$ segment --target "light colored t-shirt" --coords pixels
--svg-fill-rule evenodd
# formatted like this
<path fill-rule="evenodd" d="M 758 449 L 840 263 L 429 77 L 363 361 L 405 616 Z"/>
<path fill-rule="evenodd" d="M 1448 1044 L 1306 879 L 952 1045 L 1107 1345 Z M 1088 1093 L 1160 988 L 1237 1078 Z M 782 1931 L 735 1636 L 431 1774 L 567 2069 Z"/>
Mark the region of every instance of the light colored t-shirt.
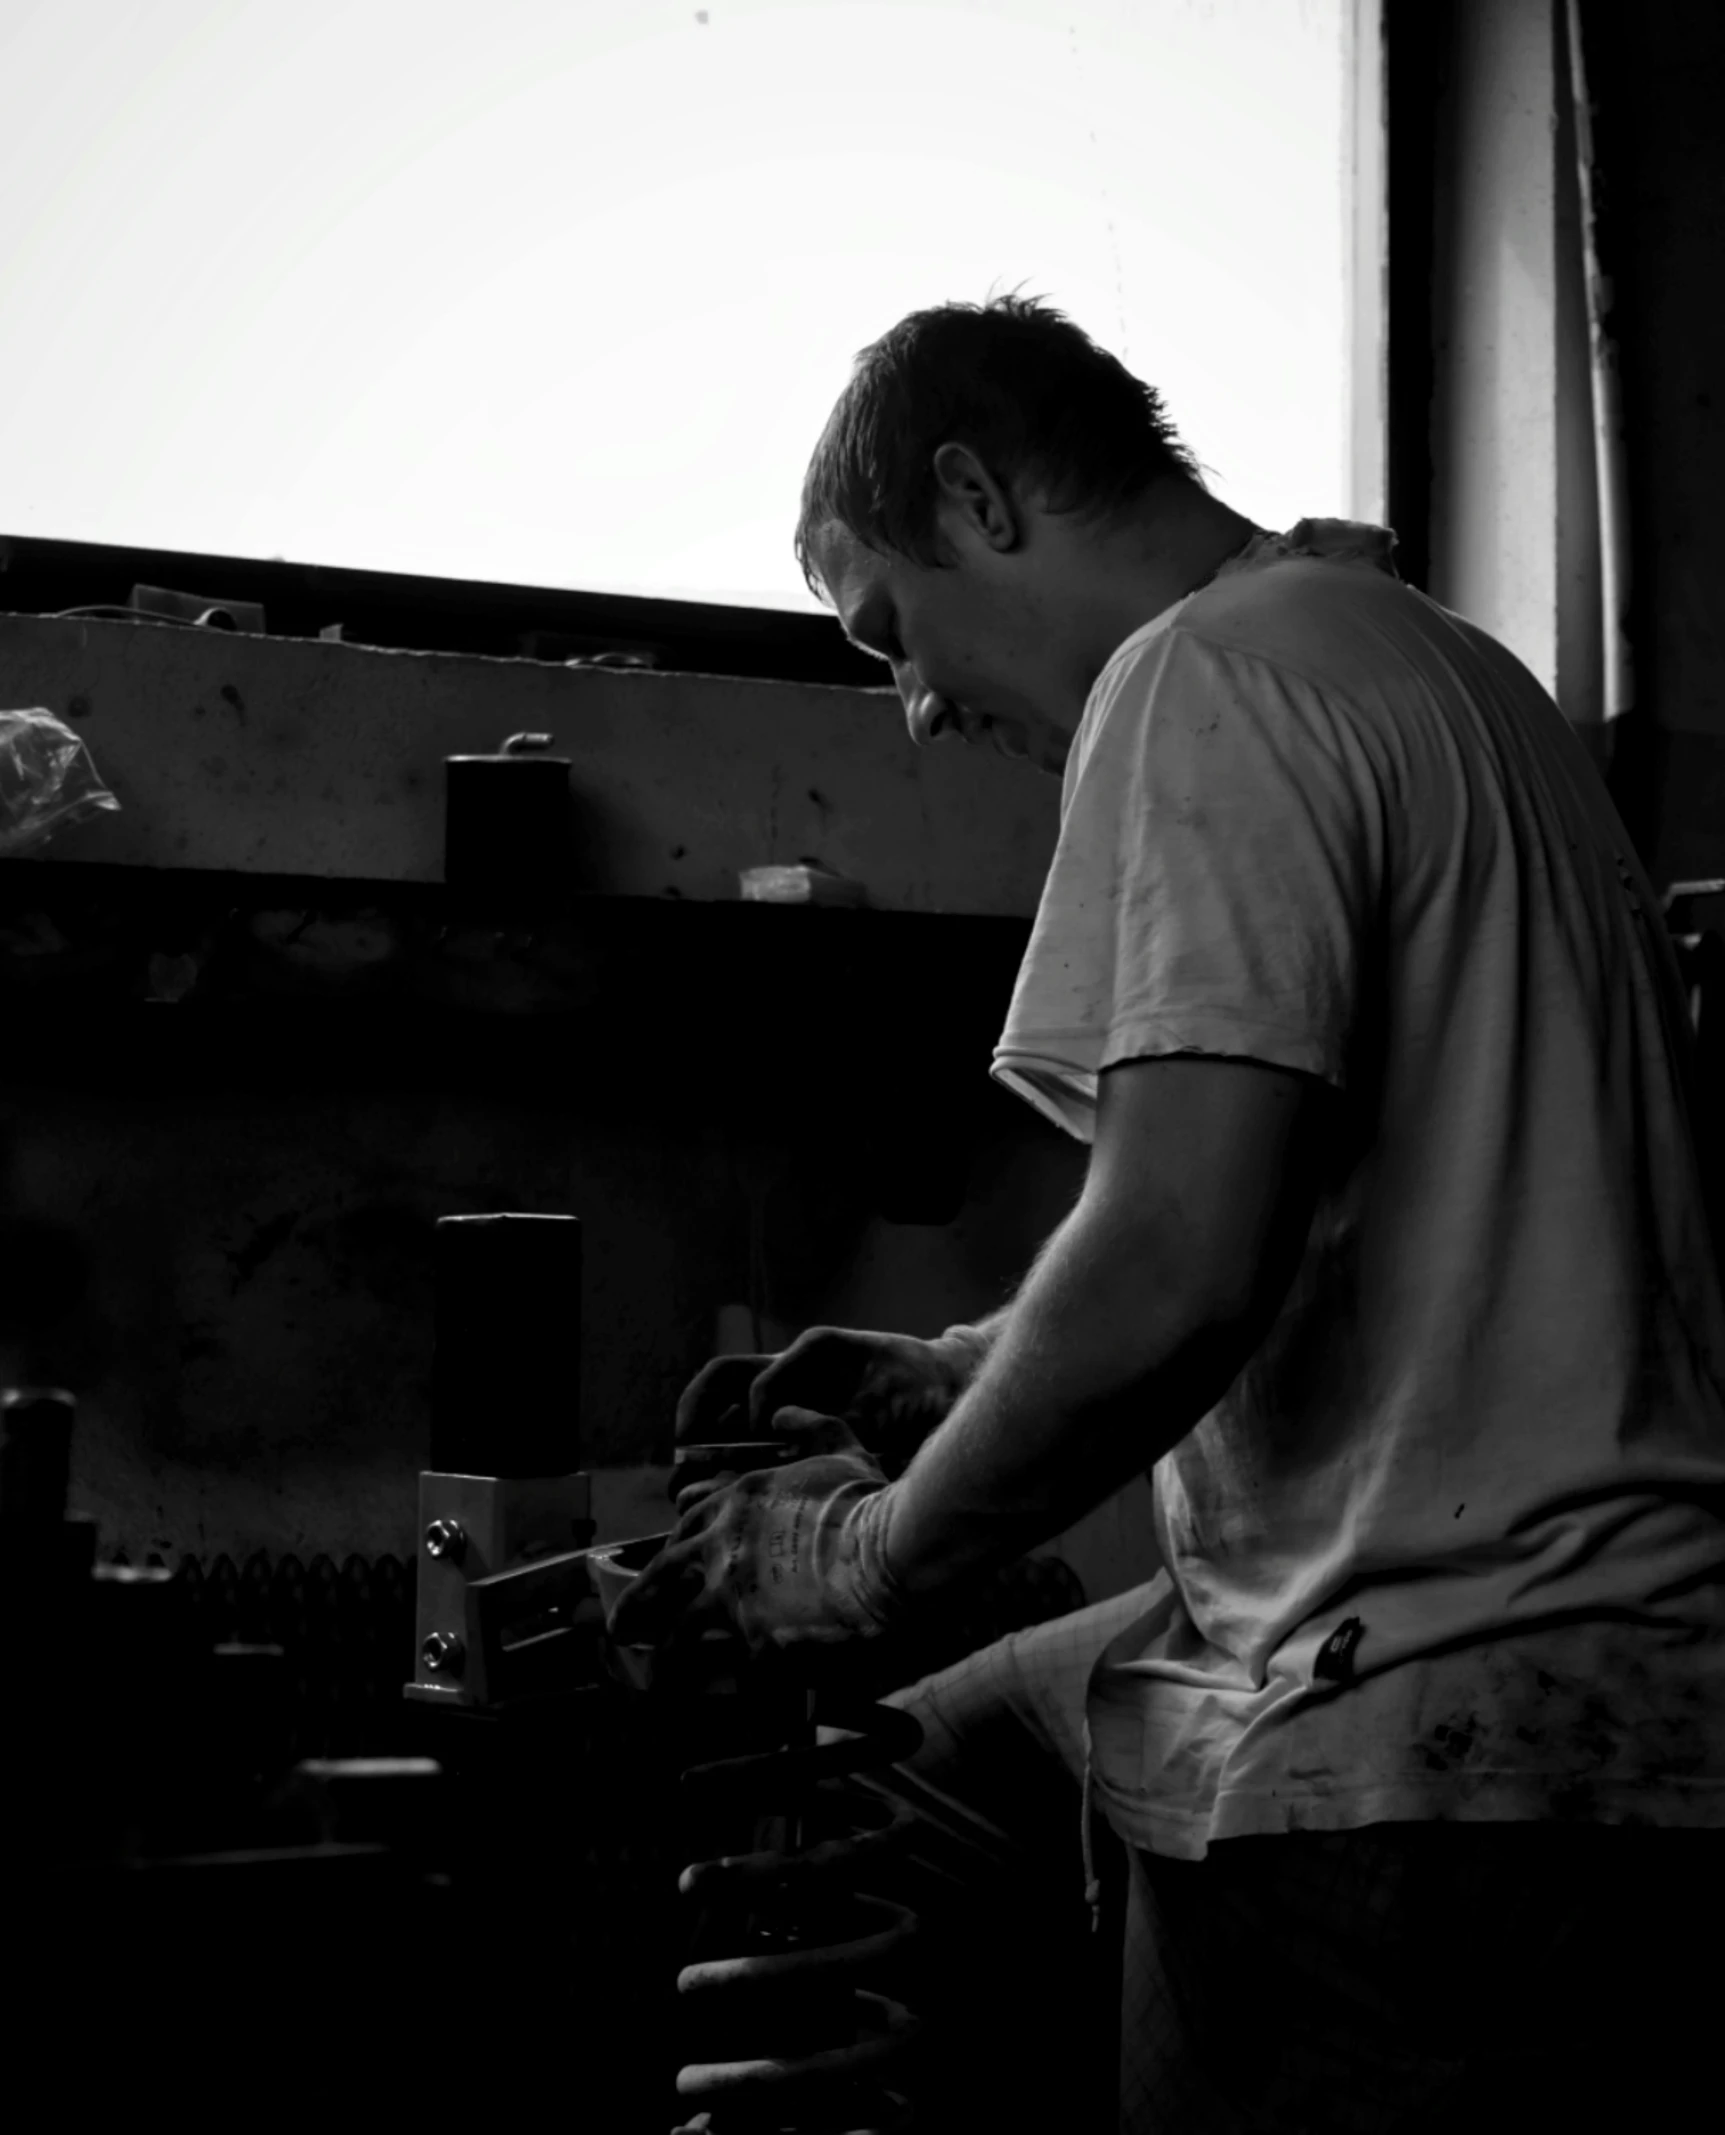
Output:
<path fill-rule="evenodd" d="M 1097 1072 L 1117 1061 L 1182 1053 L 1248 1058 L 1320 1078 L 1344 1093 L 1349 1146 L 1321 1198 L 1302 1265 L 1272 1332 L 1225 1397 L 1152 1471 L 1163 1573 L 1090 1680 L 1092 1782 L 1115 1829 L 1152 1850 L 1196 1859 L 1214 1837 L 1431 1817 L 1725 1824 L 1725 1306 L 1703 1212 L 1684 1084 L 1692 1057 L 1683 995 L 1655 896 L 1587 754 L 1547 695 L 1507 649 L 1398 579 L 1383 531 L 1328 520 L 1257 540 L 1216 578 L 1120 645 L 1092 689 L 1065 776 L 1060 837 L 993 1072 L 1080 1139 L 1092 1137 Z"/>

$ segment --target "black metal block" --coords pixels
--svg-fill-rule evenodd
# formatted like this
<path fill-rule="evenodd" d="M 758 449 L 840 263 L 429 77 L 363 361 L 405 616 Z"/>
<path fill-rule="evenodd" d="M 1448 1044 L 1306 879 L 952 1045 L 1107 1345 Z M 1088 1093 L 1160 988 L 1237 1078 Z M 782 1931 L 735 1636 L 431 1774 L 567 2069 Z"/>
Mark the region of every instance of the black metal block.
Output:
<path fill-rule="evenodd" d="M 440 1473 L 525 1478 L 572 1474 L 582 1466 L 580 1382 L 582 1343 L 582 1227 L 574 1216 L 503 1214 L 448 1217 L 436 1225 L 435 1334 L 431 1469 Z"/>

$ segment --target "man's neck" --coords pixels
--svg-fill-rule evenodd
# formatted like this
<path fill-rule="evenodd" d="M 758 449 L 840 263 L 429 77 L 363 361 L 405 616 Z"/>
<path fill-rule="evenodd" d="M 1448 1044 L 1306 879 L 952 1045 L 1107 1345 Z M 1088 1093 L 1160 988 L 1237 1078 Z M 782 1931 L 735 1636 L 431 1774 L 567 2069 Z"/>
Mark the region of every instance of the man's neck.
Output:
<path fill-rule="evenodd" d="M 1085 604 L 1089 620 L 1085 650 L 1085 692 L 1119 645 L 1143 625 L 1212 579 L 1224 564 L 1263 531 L 1253 521 L 1227 507 L 1191 482 L 1172 480 L 1155 488 L 1134 517 L 1097 538 L 1084 564 Z"/>
<path fill-rule="evenodd" d="M 1171 479 L 1150 492 L 1140 516 L 1121 530 L 1114 570 L 1125 599 L 1152 602 L 1144 621 L 1209 581 L 1223 564 L 1263 530 L 1191 482 Z"/>

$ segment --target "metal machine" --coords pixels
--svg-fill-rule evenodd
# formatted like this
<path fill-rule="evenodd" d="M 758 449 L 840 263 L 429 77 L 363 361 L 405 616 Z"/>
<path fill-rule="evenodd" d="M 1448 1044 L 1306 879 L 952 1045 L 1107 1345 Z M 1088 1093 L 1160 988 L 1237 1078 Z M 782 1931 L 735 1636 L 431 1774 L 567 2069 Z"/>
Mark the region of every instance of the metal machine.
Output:
<path fill-rule="evenodd" d="M 935 1975 L 920 1946 L 919 1887 L 900 1878 L 903 1830 L 868 1776 L 913 1754 L 919 1730 L 859 1675 L 812 1677 L 715 1632 L 669 1650 L 619 1649 L 606 1633 L 612 1607 L 665 1535 L 597 1545 L 580 1436 L 580 1224 L 567 1218 L 500 1214 L 439 1225 L 432 1465 L 421 1474 L 414 1673 L 395 1712 L 412 1718 L 411 1755 L 307 1756 L 281 1718 L 314 1659 L 276 1643 L 209 1642 L 194 1583 L 164 1568 L 98 1564 L 95 1523 L 65 1516 L 75 1403 L 56 1390 L 18 1390 L 0 1403 L 0 1573 L 15 1641 L 0 1821 L 0 1892 L 25 1979 L 10 2004 L 16 2070 L 75 2071 L 80 2103 L 122 2105 L 140 2091 L 219 2108 L 281 2062 L 351 2106 L 423 2076 L 449 2110 L 584 2105 L 586 2126 L 662 2135 L 676 2123 L 714 2135 L 841 2135 L 953 2124 L 929 2069 L 945 2033 L 910 2014 Z M 780 1456 L 777 1442 L 680 1448 L 671 1487 Z M 1008 1625 L 972 1625 L 964 1651 Z M 1035 1615 L 1072 1604 L 1052 1592 Z"/>
<path fill-rule="evenodd" d="M 203 1641 L 191 1587 L 165 1567 L 97 1563 L 97 1523 L 65 1511 L 77 1404 L 63 1389 L 19 1387 L 0 1400 L 0 1576 L 11 1648 L 0 1777 L 0 1897 L 9 1937 L 7 2056 L 14 2092 L 82 2116 L 135 2108 L 140 2096 L 170 2097 L 177 2113 L 243 2098 L 270 2047 L 292 2038 L 300 2065 L 342 2070 L 355 2103 L 386 2082 L 421 2002 L 416 1952 L 460 1943 L 470 1931 L 465 1899 L 439 1864 L 441 1767 L 422 1755 L 294 1762 L 285 1718 L 292 1662 L 279 1646 Z"/>
<path fill-rule="evenodd" d="M 750 1660 L 733 1640 L 711 1635 L 667 1667 L 648 1649 L 617 1649 L 605 1632 L 616 1599 L 664 1542 L 663 1533 L 594 1547 L 590 1479 L 579 1467 L 580 1231 L 575 1219 L 500 1215 L 447 1219 L 439 1225 L 433 1467 L 421 1474 L 415 1678 L 404 1695 L 451 1716 L 507 1723 L 610 1677 L 644 1698 L 672 1699 L 698 1756 L 685 1768 L 682 1798 L 691 1844 L 709 1851 L 682 1875 L 684 1895 L 698 1900 L 676 1981 L 686 2053 L 675 2087 L 705 2130 L 905 2129 L 912 2124 L 901 2076 L 917 2026 L 903 2004 L 881 1988 L 917 1927 L 906 1906 L 856 1889 L 857 1875 L 894 1840 L 892 1818 L 844 1784 L 861 1770 L 906 1756 L 921 1738 L 913 1720 L 863 1699 L 823 1697 L 783 1667 Z M 722 1469 L 766 1465 L 784 1453 L 777 1441 L 680 1448 L 671 1491 Z M 817 1742 L 817 1712 L 839 1738 Z"/>
<path fill-rule="evenodd" d="M 593 1536 L 590 1477 L 581 1469 L 582 1234 L 573 1217 L 503 1214 L 446 1218 L 436 1226 L 435 1355 L 430 1468 L 420 1473 L 415 1675 L 408 1697 L 447 1708 L 493 1712 L 521 1697 L 565 1690 L 593 1665 L 591 1632 L 602 1622 L 588 1577 L 586 1550 Z"/>

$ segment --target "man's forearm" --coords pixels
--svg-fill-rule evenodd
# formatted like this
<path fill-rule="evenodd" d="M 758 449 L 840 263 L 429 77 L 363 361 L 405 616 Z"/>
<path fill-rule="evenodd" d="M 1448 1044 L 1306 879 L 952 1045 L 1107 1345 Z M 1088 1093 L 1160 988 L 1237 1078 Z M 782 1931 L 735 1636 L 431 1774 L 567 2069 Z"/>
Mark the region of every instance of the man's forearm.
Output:
<path fill-rule="evenodd" d="M 904 1594 L 914 1597 L 1003 1564 L 1063 1530 L 1161 1457 L 1219 1397 L 1246 1358 L 1240 1330 L 1216 1324 L 1189 1293 L 1175 1254 L 1154 1238 L 1127 1235 L 1082 1203 L 1053 1236 L 1014 1302 L 976 1331 L 992 1333 L 988 1354 L 955 1407 L 895 1483 L 883 1539 L 888 1569 Z"/>
<path fill-rule="evenodd" d="M 971 1382 L 996 1347 L 1000 1336 L 1009 1322 L 1014 1308 L 1015 1301 L 999 1308 L 979 1322 L 949 1326 L 933 1345 L 945 1351 L 960 1371 L 966 1384 Z"/>

